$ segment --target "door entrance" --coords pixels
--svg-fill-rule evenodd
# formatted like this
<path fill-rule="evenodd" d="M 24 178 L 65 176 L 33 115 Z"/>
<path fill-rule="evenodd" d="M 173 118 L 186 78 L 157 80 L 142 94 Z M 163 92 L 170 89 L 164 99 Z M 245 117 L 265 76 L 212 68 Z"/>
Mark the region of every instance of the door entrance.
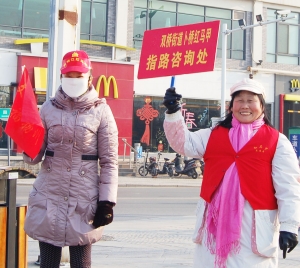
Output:
<path fill-rule="evenodd" d="M 13 101 L 16 87 L 14 86 L 6 86 L 2 85 L 1 87 L 0 85 L 0 155 L 8 155 L 7 151 L 8 145 L 8 137 L 4 131 L 9 114 Z"/>
<path fill-rule="evenodd" d="M 288 136 L 289 132 L 289 128 L 294 127 L 300 127 L 300 101 L 284 101 L 284 127 L 283 131 L 286 136 Z"/>

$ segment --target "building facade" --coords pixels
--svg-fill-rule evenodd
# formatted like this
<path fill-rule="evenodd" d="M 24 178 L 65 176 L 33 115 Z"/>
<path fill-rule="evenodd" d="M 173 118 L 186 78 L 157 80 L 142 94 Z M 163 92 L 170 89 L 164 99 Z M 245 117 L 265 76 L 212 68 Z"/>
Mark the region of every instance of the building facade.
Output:
<path fill-rule="evenodd" d="M 80 49 L 86 50 L 91 57 L 94 68 L 94 86 L 96 87 L 102 76 L 99 86 L 99 96 L 106 97 L 116 117 L 118 128 L 120 133 L 119 150 L 120 155 L 124 153 L 124 144 L 122 139 L 126 139 L 129 144 L 141 143 L 143 149 L 148 148 L 152 151 L 172 152 L 165 137 L 163 129 L 164 109 L 162 102 L 165 91 L 170 85 L 170 77 L 138 79 L 137 76 L 144 34 L 146 30 L 220 20 L 221 24 L 218 41 L 216 58 L 214 71 L 210 72 L 181 75 L 176 76 L 175 83 L 176 90 L 183 95 L 183 106 L 182 111 L 187 125 L 191 131 L 211 126 L 211 118 L 221 117 L 221 100 L 222 44 L 222 27 L 226 22 L 228 30 L 239 29 L 227 35 L 226 84 L 226 103 L 230 100 L 229 87 L 237 81 L 249 76 L 263 84 L 266 89 L 268 112 L 272 122 L 277 129 L 289 137 L 290 129 L 300 128 L 300 30 L 299 26 L 300 4 L 293 0 L 257 1 L 252 0 L 202 1 L 193 0 L 171 1 L 147 0 L 82 0 L 80 18 Z M 6 2 L 0 0 L 0 80 L 0 104 L 3 111 L 11 106 L 16 88 L 20 79 L 21 67 L 25 62 L 30 74 L 39 106 L 45 99 L 46 86 L 43 79 L 47 65 L 48 43 L 41 39 L 40 45 L 24 41 L 30 38 L 49 38 L 49 22 L 44 19 L 49 17 L 50 8 L 48 0 L 22 0 Z M 243 29 L 239 26 L 239 21 L 244 20 L 246 25 L 258 25 L 256 16 L 261 15 L 262 22 L 278 20 L 282 16 L 277 10 L 291 10 L 285 14 L 294 19 L 270 23 L 266 25 Z M 0 148 L 7 149 L 7 135 L 0 130 Z M 0 123 L 2 130 L 7 119 L 3 113 Z M 109 96 L 103 95 L 105 85 L 109 88 Z M 118 98 L 113 96 L 115 84 L 117 86 Z M 297 142 L 293 142 L 297 151 Z M 112 82 L 107 86 L 108 80 Z"/>

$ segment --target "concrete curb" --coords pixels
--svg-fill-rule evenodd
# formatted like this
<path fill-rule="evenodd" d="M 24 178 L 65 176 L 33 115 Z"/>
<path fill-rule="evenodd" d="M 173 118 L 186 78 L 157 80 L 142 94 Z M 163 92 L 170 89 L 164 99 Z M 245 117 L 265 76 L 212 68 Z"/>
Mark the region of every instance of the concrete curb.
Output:
<path fill-rule="evenodd" d="M 168 177 L 162 178 L 164 177 L 158 178 L 151 178 L 133 177 L 119 176 L 119 187 L 200 187 L 202 183 L 202 176 L 197 179 L 192 179 L 187 177 L 183 177 L 179 180 L 178 178 L 174 179 Z M 32 185 L 35 179 L 19 179 L 17 182 L 18 185 Z"/>

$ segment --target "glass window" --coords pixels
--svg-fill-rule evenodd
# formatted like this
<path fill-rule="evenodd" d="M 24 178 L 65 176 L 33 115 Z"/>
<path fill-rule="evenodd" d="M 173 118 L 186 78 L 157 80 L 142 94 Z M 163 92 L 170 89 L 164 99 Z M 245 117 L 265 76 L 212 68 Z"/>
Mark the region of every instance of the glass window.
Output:
<path fill-rule="evenodd" d="M 106 31 L 106 23 L 107 19 L 106 14 L 106 5 L 95 3 L 94 4 L 93 2 L 91 15 L 92 19 L 92 27 L 91 33 L 94 37 L 90 38 L 93 40 L 97 40 L 95 38 L 95 34 L 97 36 L 104 41 L 105 41 Z"/>
<path fill-rule="evenodd" d="M 48 0 L 26 0 L 24 3 L 24 27 L 30 28 L 41 29 L 48 31 L 49 27 L 50 6 L 50 5 Z"/>
<path fill-rule="evenodd" d="M 289 64 L 299 65 L 299 59 L 300 55 L 299 50 L 299 29 L 299 13 L 292 13 L 288 16 L 295 16 L 295 18 L 282 22 L 272 23 L 267 25 L 267 56 L 266 58 L 268 62 L 282 63 Z M 278 18 L 275 14 L 275 10 L 269 8 L 267 12 L 268 16 L 267 20 L 274 20 Z"/>
<path fill-rule="evenodd" d="M 49 32 L 50 6 L 49 0 L 14 0 L 10 1 L 0 0 L 0 35 L 5 36 L 9 36 L 25 38 L 34 38 L 49 37 Z M 107 0 L 82 0 L 81 21 L 81 39 L 85 39 L 101 41 L 105 41 L 107 33 Z M 147 0 L 140 0 L 139 2 L 147 3 Z"/>
<path fill-rule="evenodd" d="M 227 19 L 231 19 L 231 12 L 232 14 L 231 10 L 222 9 L 214 8 L 208 8 L 207 6 L 206 11 L 206 16 L 210 17 L 214 17 Z"/>
<path fill-rule="evenodd" d="M 91 21 L 90 17 L 90 13 L 91 3 L 89 2 L 82 2 L 81 9 L 82 13 L 81 14 L 81 39 L 83 34 L 86 34 L 87 37 L 90 33 L 90 21 Z M 87 39 L 89 38 L 84 38 Z"/>
<path fill-rule="evenodd" d="M 178 4 L 178 19 L 177 26 L 196 23 L 203 22 L 204 22 L 204 7 L 199 6 L 182 4 Z"/>
<path fill-rule="evenodd" d="M 22 5 L 19 5 L 19 1 L 12 1 L 0 0 L 0 7 L 1 5 L 0 12 L 0 33 L 1 35 L 5 35 L 5 33 L 8 33 L 8 35 L 18 35 L 21 33 L 22 13 Z"/>
<path fill-rule="evenodd" d="M 179 2 L 178 7 L 178 13 L 181 13 L 193 15 L 204 16 L 204 7 L 200 6 L 193 5 L 181 4 Z"/>
<path fill-rule="evenodd" d="M 19 1 L 14 1 L 0 0 L 0 25 L 12 26 L 12 28 L 5 28 L 5 30 L 12 29 L 10 30 L 18 29 L 20 32 L 20 29 L 22 21 L 22 1 L 21 3 L 20 1 L 21 5 L 19 5 Z"/>
<path fill-rule="evenodd" d="M 101 0 L 103 1 L 82 1 L 81 14 L 81 39 L 93 40 L 98 41 L 106 41 L 107 16 L 107 1 Z"/>
<path fill-rule="evenodd" d="M 275 11 L 277 10 L 269 9 L 267 11 L 267 19 L 269 20 L 273 20 L 277 19 Z"/>
<path fill-rule="evenodd" d="M 299 45 L 298 40 L 299 42 L 299 28 L 300 27 L 291 25 L 289 28 L 289 54 L 298 54 Z"/>
<path fill-rule="evenodd" d="M 177 26 L 185 25 L 190 24 L 198 23 L 200 22 L 204 22 L 204 18 L 203 16 L 199 16 L 184 14 L 178 14 L 178 22 Z"/>
<path fill-rule="evenodd" d="M 134 11 L 134 19 L 133 38 L 133 46 L 136 48 L 140 48 L 142 47 L 142 43 L 144 32 L 146 29 L 146 19 L 143 18 L 144 14 L 146 17 L 147 11 L 148 10 L 141 8 L 135 8 Z"/>
<path fill-rule="evenodd" d="M 176 3 L 169 2 L 157 0 L 151 0 L 153 1 L 149 1 L 149 8 L 151 9 L 155 9 L 165 11 L 169 11 L 176 12 Z"/>
<path fill-rule="evenodd" d="M 267 46 L 267 53 L 275 53 L 275 48 L 276 48 L 274 44 L 276 43 L 276 24 L 274 23 L 270 23 L 272 24 L 267 24 L 267 41 L 268 39 Z"/>
<path fill-rule="evenodd" d="M 213 8 L 201 6 L 161 1 L 148 0 L 148 7 L 145 7 L 146 0 L 136 0 L 134 10 L 134 31 L 133 40 L 135 48 L 141 48 L 143 35 L 145 30 L 174 26 L 178 26 L 203 22 L 219 20 L 221 21 L 221 27 L 223 23 L 227 23 L 228 29 L 232 29 L 233 26 L 239 27 L 238 22 L 233 20 L 232 15 L 233 14 L 232 10 L 226 9 Z M 228 50 L 227 57 L 237 59 L 244 59 L 244 54 L 245 47 L 244 41 L 245 31 L 239 31 L 233 33 L 228 36 L 227 41 Z M 217 57 L 221 57 L 222 38 L 222 34 L 219 34 L 218 44 Z"/>
<path fill-rule="evenodd" d="M 279 24 L 278 27 L 278 51 L 279 53 L 283 53 L 287 54 L 288 52 L 288 25 Z"/>
<path fill-rule="evenodd" d="M 221 29 L 219 31 L 218 41 L 217 52 L 217 57 L 221 58 L 222 56 L 222 36 L 224 36 L 220 33 L 221 31 Z M 231 56 L 231 49 L 230 51 L 231 46 L 231 42 L 232 34 L 228 35 L 227 36 L 227 58 L 229 59 Z M 220 29 L 222 26 L 222 25 L 226 23 L 227 24 L 227 28 L 231 29 L 231 22 L 232 21 L 228 20 L 221 19 L 220 25 Z M 206 18 L 206 21 L 212 21 L 216 20 L 216 18 Z"/>
<path fill-rule="evenodd" d="M 148 29 L 164 28 L 165 27 L 175 26 L 176 24 L 176 13 L 166 12 L 159 11 L 155 10 L 150 10 L 149 13 L 148 26 L 149 24 Z"/>
<path fill-rule="evenodd" d="M 293 64 L 298 65 L 298 57 L 284 56 L 282 56 L 278 55 L 277 58 L 277 63 Z"/>
<path fill-rule="evenodd" d="M 240 60 L 244 59 L 244 31 L 241 30 L 239 31 L 234 32 L 230 35 L 232 35 L 232 51 L 231 58 L 234 59 Z M 239 27 L 238 22 L 239 21 L 234 20 L 232 23 L 232 28 L 235 29 Z"/>

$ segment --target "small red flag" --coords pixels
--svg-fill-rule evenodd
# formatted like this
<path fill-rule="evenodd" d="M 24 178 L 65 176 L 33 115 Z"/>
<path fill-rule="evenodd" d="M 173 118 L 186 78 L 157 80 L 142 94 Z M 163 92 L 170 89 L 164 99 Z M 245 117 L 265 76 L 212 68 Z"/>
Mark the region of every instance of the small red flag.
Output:
<path fill-rule="evenodd" d="M 14 142 L 24 150 L 24 152 L 32 158 L 35 158 L 39 152 L 41 148 L 44 136 L 44 127 L 41 120 L 37 106 L 36 100 L 33 91 L 31 83 L 29 77 L 28 72 L 25 67 L 23 72 L 12 107 L 11 112 L 9 117 L 5 128 L 5 132 L 14 140 Z"/>

